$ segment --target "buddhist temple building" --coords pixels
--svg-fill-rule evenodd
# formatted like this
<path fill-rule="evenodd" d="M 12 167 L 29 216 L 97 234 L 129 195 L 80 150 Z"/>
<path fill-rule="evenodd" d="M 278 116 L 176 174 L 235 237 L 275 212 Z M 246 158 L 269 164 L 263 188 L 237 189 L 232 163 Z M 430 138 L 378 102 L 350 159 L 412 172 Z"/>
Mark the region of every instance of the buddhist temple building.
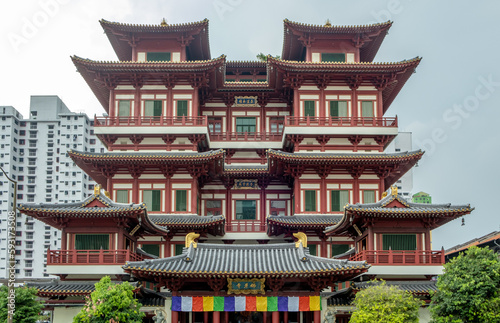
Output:
<path fill-rule="evenodd" d="M 441 274 L 445 251 L 431 249 L 431 230 L 471 212 L 472 207 L 411 203 L 400 197 L 392 185 L 421 159 L 423 151 L 384 153 L 385 148 L 398 135 L 398 118 L 389 112 L 389 108 L 419 64 L 420 57 L 389 63 L 372 61 L 393 22 L 361 26 L 308 25 L 284 20 L 284 46 L 280 59 L 269 55 L 265 61 L 228 61 L 224 55 L 211 57 L 207 20 L 183 24 L 134 25 L 100 20 L 101 24 L 119 60 L 110 62 L 71 56 L 76 68 L 104 108 L 105 115 L 95 117 L 95 133 L 109 152 L 67 151 L 74 162 L 101 186 L 82 203 L 19 205 L 20 211 L 62 231 L 62 250 L 48 250 L 47 272 L 61 278 L 53 283 L 34 285 L 54 315 L 54 322 L 68 322 L 83 306 L 83 296 L 93 291 L 93 282 L 108 274 L 114 282 L 133 281 L 148 322 L 161 310 L 168 322 L 286 322 L 319 323 L 334 314 L 338 322 L 348 322 L 353 294 L 373 278 L 382 278 L 409 289 L 420 286 L 416 295 L 426 298 L 434 276 Z"/>

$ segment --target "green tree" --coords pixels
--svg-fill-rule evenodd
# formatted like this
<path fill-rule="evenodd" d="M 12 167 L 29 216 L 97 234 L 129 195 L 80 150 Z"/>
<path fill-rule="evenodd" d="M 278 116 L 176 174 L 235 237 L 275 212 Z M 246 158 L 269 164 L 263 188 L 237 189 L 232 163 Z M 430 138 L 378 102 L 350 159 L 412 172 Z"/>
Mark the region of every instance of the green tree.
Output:
<path fill-rule="evenodd" d="M 433 320 L 433 322 L 440 323 L 450 322 L 457 323 L 461 323 L 486 322 L 491 323 L 500 322 L 500 262 L 497 254 L 487 248 L 480 248 L 473 246 L 464 253 L 462 253 L 444 266 L 444 273 L 438 279 L 437 285 L 438 290 L 433 296 L 430 308 Z"/>
<path fill-rule="evenodd" d="M 127 282 L 116 284 L 112 283 L 109 276 L 105 276 L 99 282 L 95 284 L 95 291 L 88 297 L 83 309 L 73 318 L 73 323 L 83 323 L 87 322 L 98 323 L 117 323 L 121 322 L 132 323 L 140 323 L 145 314 L 140 311 L 141 304 L 135 299 L 133 293 L 134 287 Z"/>
<path fill-rule="evenodd" d="M 267 61 L 267 55 L 266 55 L 261 52 L 262 53 L 257 54 L 256 56 L 258 60 L 265 62 Z M 277 55 L 275 56 L 274 57 L 274 58 L 279 59 L 281 58 L 279 57 L 281 56 Z"/>
<path fill-rule="evenodd" d="M 424 302 L 416 298 L 411 293 L 402 290 L 395 286 L 387 286 L 383 280 L 382 282 L 376 282 L 371 286 L 357 293 L 354 302 L 356 309 L 351 316 L 350 323 L 399 323 L 403 322 L 408 323 L 418 322 L 418 309 Z"/>
<path fill-rule="evenodd" d="M 43 306 L 36 298 L 36 289 L 24 287 L 15 288 L 15 310 L 13 320 L 16 323 L 35 323 L 39 319 Z M 0 322 L 7 322 L 7 317 L 8 311 L 7 304 L 8 288 L 5 286 L 0 286 Z"/>

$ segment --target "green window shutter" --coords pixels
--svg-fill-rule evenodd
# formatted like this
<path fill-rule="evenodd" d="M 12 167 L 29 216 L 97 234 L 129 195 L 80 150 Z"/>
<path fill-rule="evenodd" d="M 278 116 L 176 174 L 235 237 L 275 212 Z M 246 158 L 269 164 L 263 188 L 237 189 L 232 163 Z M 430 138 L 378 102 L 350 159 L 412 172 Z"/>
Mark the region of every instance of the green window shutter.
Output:
<path fill-rule="evenodd" d="M 180 100 L 178 101 L 177 102 L 177 116 L 187 116 L 188 114 L 188 101 L 186 100 Z"/>
<path fill-rule="evenodd" d="M 324 62 L 344 62 L 346 61 L 346 57 L 345 53 L 322 53 L 321 56 L 321 61 Z"/>
<path fill-rule="evenodd" d="M 256 201 L 254 200 L 237 200 L 236 203 L 236 219 L 239 220 L 255 220 L 256 218 Z"/>
<path fill-rule="evenodd" d="M 128 203 L 128 190 L 117 190 L 116 193 L 116 202 L 119 203 Z"/>
<path fill-rule="evenodd" d="M 156 61 L 159 62 L 165 61 L 169 61 L 171 60 L 171 56 L 170 52 L 148 52 L 147 55 L 147 61 L 151 61 L 152 62 Z"/>
<path fill-rule="evenodd" d="M 239 83 L 240 82 L 252 82 L 252 79 L 240 79 Z"/>
<path fill-rule="evenodd" d="M 305 191 L 305 211 L 316 211 L 316 191 L 314 190 L 309 190 Z"/>
<path fill-rule="evenodd" d="M 373 190 L 364 190 L 363 193 L 363 203 L 375 203 L 375 191 Z"/>
<path fill-rule="evenodd" d="M 331 192 L 331 196 L 332 210 L 334 212 L 343 211 L 344 206 L 349 203 L 349 191 L 345 190 L 337 190 Z"/>
<path fill-rule="evenodd" d="M 162 114 L 162 101 L 160 100 L 149 100 L 145 101 L 144 115 L 147 116 L 161 116 Z"/>
<path fill-rule="evenodd" d="M 332 256 L 335 256 L 346 252 L 350 249 L 348 244 L 333 244 L 331 245 L 332 251 Z"/>
<path fill-rule="evenodd" d="M 185 190 L 176 190 L 175 194 L 176 196 L 176 211 L 179 212 L 183 212 L 187 211 L 187 191 Z"/>
<path fill-rule="evenodd" d="M 310 254 L 310 255 L 317 256 L 317 245 L 315 244 L 309 244 L 308 246 Z"/>
<path fill-rule="evenodd" d="M 330 101 L 330 116 L 335 117 L 346 117 L 348 116 L 347 111 L 347 101 Z"/>
<path fill-rule="evenodd" d="M 141 247 L 142 250 L 152 255 L 154 255 L 158 257 L 160 256 L 160 245 L 156 244 L 143 244 Z"/>
<path fill-rule="evenodd" d="M 118 113 L 119 116 L 130 116 L 130 101 L 128 100 L 119 100 L 118 109 L 119 110 Z"/>
<path fill-rule="evenodd" d="M 156 100 L 154 102 L 154 110 L 153 115 L 156 116 L 161 116 L 162 114 L 162 101 Z"/>
<path fill-rule="evenodd" d="M 184 247 L 184 245 L 180 244 L 176 244 L 175 247 L 175 255 L 181 255 L 183 251 Z"/>
<path fill-rule="evenodd" d="M 109 234 L 75 234 L 75 250 L 98 250 L 102 249 L 105 250 L 109 250 Z"/>
<path fill-rule="evenodd" d="M 374 116 L 373 107 L 373 101 L 363 101 L 361 102 L 362 112 L 362 117 L 372 117 Z"/>
<path fill-rule="evenodd" d="M 233 79 L 226 79 L 226 82 L 234 82 L 237 80 Z"/>
<path fill-rule="evenodd" d="M 256 118 L 254 117 L 237 117 L 236 120 L 236 131 L 239 132 L 256 132 Z"/>
<path fill-rule="evenodd" d="M 417 250 L 416 241 L 416 234 L 383 234 L 383 250 Z"/>
<path fill-rule="evenodd" d="M 146 190 L 144 191 L 143 192 L 143 201 L 146 205 L 148 211 L 160 211 L 161 209 L 161 191 L 159 190 Z"/>
<path fill-rule="evenodd" d="M 310 116 L 315 116 L 315 101 L 304 101 L 304 115 L 305 117 Z"/>

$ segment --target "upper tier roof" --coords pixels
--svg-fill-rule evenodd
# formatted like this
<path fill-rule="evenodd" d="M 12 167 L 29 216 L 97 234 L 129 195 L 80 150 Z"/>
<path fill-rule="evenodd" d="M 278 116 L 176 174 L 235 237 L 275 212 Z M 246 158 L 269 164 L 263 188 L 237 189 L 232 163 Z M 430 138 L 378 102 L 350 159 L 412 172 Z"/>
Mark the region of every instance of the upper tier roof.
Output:
<path fill-rule="evenodd" d="M 208 30 L 208 19 L 197 22 L 178 24 L 165 24 L 151 25 L 129 24 L 112 22 L 102 19 L 100 23 L 104 30 L 119 59 L 123 61 L 128 61 L 132 60 L 132 50 L 131 43 L 138 42 L 144 39 L 153 39 L 161 37 L 163 40 L 166 36 L 170 35 L 181 40 L 184 38 L 194 37 L 186 49 L 190 55 L 192 60 L 206 60 L 210 59 L 209 35 Z"/>
<path fill-rule="evenodd" d="M 295 22 L 284 19 L 284 35 L 283 48 L 281 57 L 286 60 L 300 60 L 304 46 L 299 38 L 304 37 L 324 36 L 322 37 L 333 40 L 347 40 L 352 41 L 354 45 L 360 48 L 360 53 L 361 61 L 365 62 L 369 62 L 373 60 L 388 30 L 392 25 L 391 21 L 369 25 L 355 26 L 312 25 Z"/>
<path fill-rule="evenodd" d="M 166 227 L 168 228 L 170 233 L 175 234 L 179 232 L 190 232 L 194 231 L 199 232 L 205 232 L 215 236 L 218 235 L 224 236 L 225 232 L 225 217 L 221 215 L 215 216 L 202 216 L 190 214 L 174 214 L 162 215 L 152 214 L 148 216 L 152 222 L 159 226 Z"/>
<path fill-rule="evenodd" d="M 279 275 L 283 277 L 302 277 L 338 275 L 360 273 L 366 271 L 370 266 L 365 262 L 356 262 L 311 256 L 308 248 L 304 248 L 301 243 L 297 248 L 295 243 L 256 245 L 235 245 L 199 243 L 195 249 L 192 243 L 189 248 L 184 248 L 183 254 L 169 258 L 149 260 L 138 262 L 127 262 L 123 267 L 125 271 L 130 272 L 139 277 L 155 276 L 172 277 L 178 276 L 189 277 L 206 277 L 211 275 L 230 277 L 261 277 Z"/>
<path fill-rule="evenodd" d="M 421 220 L 429 229 L 434 229 L 452 220 L 469 213 L 475 209 L 468 205 L 432 204 L 411 203 L 397 194 L 397 189 L 394 192 L 375 203 L 355 204 L 347 204 L 344 209 L 344 216 L 339 223 L 326 229 L 324 233 L 333 234 L 341 234 L 352 228 L 356 224 L 361 223 L 360 228 L 367 218 L 387 219 L 388 220 L 404 219 L 408 220 L 417 219 Z"/>
<path fill-rule="evenodd" d="M 285 233 L 304 231 L 322 231 L 328 227 L 338 223 L 342 219 L 342 215 L 327 214 L 323 215 L 313 214 L 301 214 L 299 215 L 288 216 L 278 215 L 271 215 L 267 217 L 267 232 L 269 236 L 276 235 L 276 236 Z"/>

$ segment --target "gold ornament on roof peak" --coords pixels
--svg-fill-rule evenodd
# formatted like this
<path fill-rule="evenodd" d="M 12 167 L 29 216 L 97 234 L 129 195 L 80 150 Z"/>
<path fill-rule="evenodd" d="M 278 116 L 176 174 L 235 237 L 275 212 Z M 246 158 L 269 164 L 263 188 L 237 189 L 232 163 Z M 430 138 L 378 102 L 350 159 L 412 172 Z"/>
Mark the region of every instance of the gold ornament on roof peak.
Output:
<path fill-rule="evenodd" d="M 298 239 L 295 243 L 295 247 L 298 248 L 299 248 L 301 242 L 303 247 L 307 247 L 307 236 L 305 233 L 301 232 L 296 232 L 298 233 L 293 233 L 293 236 Z"/>
<path fill-rule="evenodd" d="M 332 25 L 329 19 L 327 19 L 325 25 L 323 26 L 328 27 L 332 27 Z"/>
<path fill-rule="evenodd" d="M 187 234 L 185 238 L 185 247 L 188 248 L 189 248 L 191 244 L 193 244 L 193 248 L 197 248 L 197 241 L 196 243 L 195 239 L 199 238 L 200 234 L 198 234 L 194 232 L 191 232 Z"/>
<path fill-rule="evenodd" d="M 100 195 L 101 186 L 102 185 L 98 184 L 94 187 L 94 195 Z"/>
<path fill-rule="evenodd" d="M 162 26 L 167 26 L 168 25 L 165 18 L 163 18 L 160 24 Z"/>
<path fill-rule="evenodd" d="M 395 196 L 399 195 L 398 194 L 398 190 L 397 186 L 391 186 L 391 194 Z"/>
<path fill-rule="evenodd" d="M 386 196 L 388 195 L 387 192 L 383 192 L 382 194 L 382 198 L 388 197 Z"/>

